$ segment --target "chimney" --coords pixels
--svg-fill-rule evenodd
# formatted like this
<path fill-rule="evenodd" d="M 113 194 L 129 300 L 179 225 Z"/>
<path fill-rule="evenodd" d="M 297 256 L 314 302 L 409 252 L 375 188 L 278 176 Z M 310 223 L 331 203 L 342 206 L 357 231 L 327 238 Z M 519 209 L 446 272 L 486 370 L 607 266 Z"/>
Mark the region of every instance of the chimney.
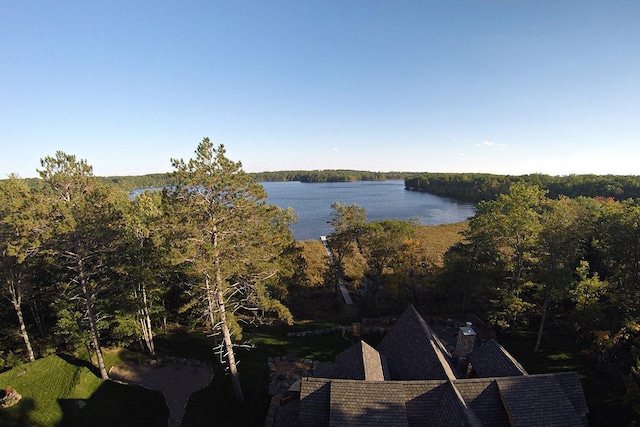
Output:
<path fill-rule="evenodd" d="M 459 357 L 465 357 L 473 351 L 476 333 L 472 327 L 472 322 L 466 322 L 466 326 L 460 327 L 459 329 L 455 351 L 456 355 Z"/>

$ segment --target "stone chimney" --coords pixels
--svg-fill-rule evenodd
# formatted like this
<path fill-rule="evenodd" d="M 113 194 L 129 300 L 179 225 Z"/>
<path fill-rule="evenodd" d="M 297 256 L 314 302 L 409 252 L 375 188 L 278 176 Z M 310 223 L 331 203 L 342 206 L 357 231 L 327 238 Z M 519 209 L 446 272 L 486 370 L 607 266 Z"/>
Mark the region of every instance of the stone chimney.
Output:
<path fill-rule="evenodd" d="M 459 357 L 465 357 L 473 351 L 476 333 L 472 327 L 472 322 L 466 322 L 466 326 L 460 327 L 459 329 L 455 351 L 456 355 Z"/>

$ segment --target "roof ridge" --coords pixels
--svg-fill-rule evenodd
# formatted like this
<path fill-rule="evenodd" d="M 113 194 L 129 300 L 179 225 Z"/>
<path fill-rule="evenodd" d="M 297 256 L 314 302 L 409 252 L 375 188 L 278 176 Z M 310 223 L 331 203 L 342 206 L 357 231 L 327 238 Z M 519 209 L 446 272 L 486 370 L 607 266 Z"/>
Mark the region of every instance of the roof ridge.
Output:
<path fill-rule="evenodd" d="M 483 425 L 477 415 L 464 399 L 458 388 L 456 386 L 454 382 L 450 380 L 448 382 L 457 399 L 462 407 L 462 411 L 465 418 L 470 426 L 478 427 L 482 427 Z"/>
<path fill-rule="evenodd" d="M 529 375 L 522 365 L 499 343 L 495 340 L 494 340 L 493 339 L 489 341 L 493 341 L 497 344 L 499 348 L 508 359 L 514 364 L 517 369 L 523 373 L 523 375 L 527 376 Z"/>

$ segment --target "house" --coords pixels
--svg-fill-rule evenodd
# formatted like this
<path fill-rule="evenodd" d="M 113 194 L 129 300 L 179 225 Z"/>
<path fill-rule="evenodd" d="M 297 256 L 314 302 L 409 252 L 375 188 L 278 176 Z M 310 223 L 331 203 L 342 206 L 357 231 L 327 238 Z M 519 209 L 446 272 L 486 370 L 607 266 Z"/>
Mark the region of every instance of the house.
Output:
<path fill-rule="evenodd" d="M 274 422 L 275 427 L 294 426 L 310 427 L 371 426 L 409 427 L 416 426 L 586 426 L 588 410 L 583 390 L 576 372 L 531 375 L 501 346 L 493 339 L 479 346 L 475 341 L 475 332 L 470 324 L 459 328 L 456 348 L 452 351 L 435 333 L 413 306 L 409 306 L 376 348 L 362 341 L 354 345 L 336 356 L 334 364 L 317 364 L 314 377 L 302 378 L 299 399 L 279 407 Z"/>

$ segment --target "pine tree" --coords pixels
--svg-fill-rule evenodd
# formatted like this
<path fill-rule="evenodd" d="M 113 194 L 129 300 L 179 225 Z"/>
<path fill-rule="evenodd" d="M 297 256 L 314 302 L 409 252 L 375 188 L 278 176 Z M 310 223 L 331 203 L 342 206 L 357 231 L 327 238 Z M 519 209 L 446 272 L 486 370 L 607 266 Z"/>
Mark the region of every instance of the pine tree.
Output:
<path fill-rule="evenodd" d="M 202 302 L 202 312 L 212 332 L 223 337 L 216 351 L 225 360 L 231 376 L 236 401 L 240 402 L 244 400 L 236 364 L 234 337 L 238 340 L 241 336 L 239 321 L 259 321 L 271 312 L 287 322 L 292 322 L 290 311 L 273 296 L 273 289 L 281 272 L 279 257 L 294 241 L 288 226 L 292 218 L 289 212 L 266 203 L 266 194 L 263 187 L 242 171 L 241 164 L 228 159 L 223 144 L 216 149 L 207 137 L 197 147 L 195 160 L 172 160 L 175 171 L 172 176 L 175 187 L 164 192 L 170 226 L 169 238 L 175 263 L 184 266 L 199 285 L 193 289 L 194 303 Z"/>
<path fill-rule="evenodd" d="M 113 188 L 105 185 L 93 175 L 92 168 L 83 160 L 78 161 L 75 156 L 58 151 L 54 157 L 47 157 L 40 161 L 43 168 L 39 173 L 46 186 L 46 197 L 51 208 L 48 219 L 51 237 L 47 246 L 49 251 L 66 271 L 66 281 L 63 294 L 67 304 L 66 310 L 78 303 L 78 308 L 83 314 L 82 319 L 86 324 L 90 345 L 96 357 L 101 378 L 107 379 L 108 375 L 100 346 L 98 305 L 107 299 L 98 295 L 105 289 L 106 275 L 109 270 L 109 257 L 115 250 L 119 241 L 122 224 L 122 214 L 118 197 Z"/>

